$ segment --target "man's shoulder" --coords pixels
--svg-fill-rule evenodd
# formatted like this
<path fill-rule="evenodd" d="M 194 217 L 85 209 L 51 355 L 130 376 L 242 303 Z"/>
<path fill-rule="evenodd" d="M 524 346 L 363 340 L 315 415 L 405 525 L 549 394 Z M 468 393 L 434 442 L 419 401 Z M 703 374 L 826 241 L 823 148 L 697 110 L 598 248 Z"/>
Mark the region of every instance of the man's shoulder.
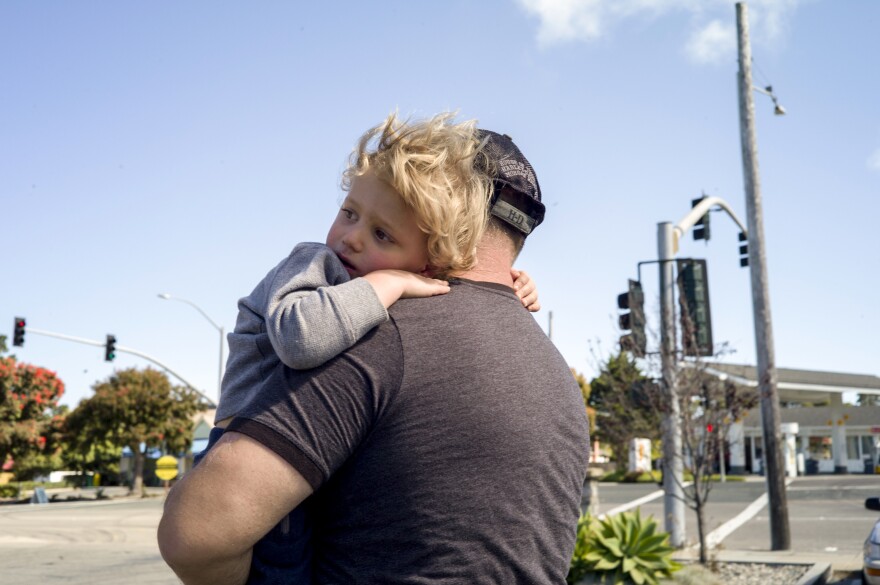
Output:
<path fill-rule="evenodd" d="M 405 349 L 424 351 L 426 347 L 444 348 L 451 351 L 456 347 L 479 345 L 481 353 L 491 353 L 490 348 L 508 344 L 515 337 L 518 344 L 532 348 L 545 345 L 546 336 L 530 313 L 522 304 L 511 288 L 492 283 L 454 280 L 448 294 L 431 297 L 400 300 L 389 309 L 389 316 L 398 329 Z"/>
<path fill-rule="evenodd" d="M 450 293 L 430 297 L 401 299 L 389 308 L 389 315 L 402 319 L 418 318 L 433 313 L 442 313 L 446 311 L 466 311 L 477 310 L 481 307 L 491 306 L 499 310 L 514 310 L 522 307 L 512 288 L 495 283 L 452 278 L 450 282 Z"/>

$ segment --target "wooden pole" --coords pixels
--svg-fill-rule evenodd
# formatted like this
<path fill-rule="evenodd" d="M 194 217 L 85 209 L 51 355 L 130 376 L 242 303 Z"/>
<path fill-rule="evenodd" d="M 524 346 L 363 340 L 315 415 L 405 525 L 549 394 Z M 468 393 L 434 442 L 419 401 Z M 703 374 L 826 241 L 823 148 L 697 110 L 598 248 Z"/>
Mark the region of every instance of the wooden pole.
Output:
<path fill-rule="evenodd" d="M 763 226 L 762 205 L 757 155 L 752 87 L 751 64 L 747 5 L 740 1 L 736 6 L 739 54 L 738 88 L 744 182 L 747 210 L 748 240 L 758 378 L 764 447 L 765 469 L 768 497 L 772 550 L 789 550 L 791 544 L 780 431 L 781 420 L 771 320 Z"/>

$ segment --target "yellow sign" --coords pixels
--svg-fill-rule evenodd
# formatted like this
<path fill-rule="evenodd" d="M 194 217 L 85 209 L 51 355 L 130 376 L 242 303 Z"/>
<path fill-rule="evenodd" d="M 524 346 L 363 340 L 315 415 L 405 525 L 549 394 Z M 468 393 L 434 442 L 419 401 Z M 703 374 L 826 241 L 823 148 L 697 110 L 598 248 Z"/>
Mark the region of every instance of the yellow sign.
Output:
<path fill-rule="evenodd" d="M 174 479 L 178 473 L 178 461 L 175 457 L 168 455 L 158 458 L 156 465 L 156 475 L 159 479 L 166 480 Z"/>

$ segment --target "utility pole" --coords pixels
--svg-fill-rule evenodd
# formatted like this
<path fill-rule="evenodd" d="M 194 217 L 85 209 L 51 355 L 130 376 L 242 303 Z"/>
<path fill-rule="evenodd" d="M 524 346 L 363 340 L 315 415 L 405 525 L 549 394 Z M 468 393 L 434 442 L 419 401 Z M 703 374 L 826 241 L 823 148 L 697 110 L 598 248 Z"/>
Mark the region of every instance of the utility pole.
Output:
<path fill-rule="evenodd" d="M 738 88 L 744 182 L 747 212 L 749 262 L 752 286 L 752 296 L 758 378 L 764 448 L 765 475 L 767 486 L 772 550 L 787 550 L 791 548 L 790 530 L 782 461 L 780 427 L 781 422 L 770 310 L 764 237 L 761 193 L 758 166 L 752 88 L 751 61 L 747 5 L 739 1 L 736 6 L 739 55 Z"/>

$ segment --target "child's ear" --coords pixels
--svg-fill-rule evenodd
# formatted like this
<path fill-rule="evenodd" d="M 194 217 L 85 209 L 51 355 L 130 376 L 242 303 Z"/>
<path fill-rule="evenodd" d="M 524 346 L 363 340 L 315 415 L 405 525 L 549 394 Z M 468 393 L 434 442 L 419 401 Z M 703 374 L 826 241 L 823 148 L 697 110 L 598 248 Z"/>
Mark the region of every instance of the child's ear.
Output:
<path fill-rule="evenodd" d="M 436 268 L 430 265 L 426 265 L 418 274 L 425 277 L 433 278 L 437 271 Z"/>

